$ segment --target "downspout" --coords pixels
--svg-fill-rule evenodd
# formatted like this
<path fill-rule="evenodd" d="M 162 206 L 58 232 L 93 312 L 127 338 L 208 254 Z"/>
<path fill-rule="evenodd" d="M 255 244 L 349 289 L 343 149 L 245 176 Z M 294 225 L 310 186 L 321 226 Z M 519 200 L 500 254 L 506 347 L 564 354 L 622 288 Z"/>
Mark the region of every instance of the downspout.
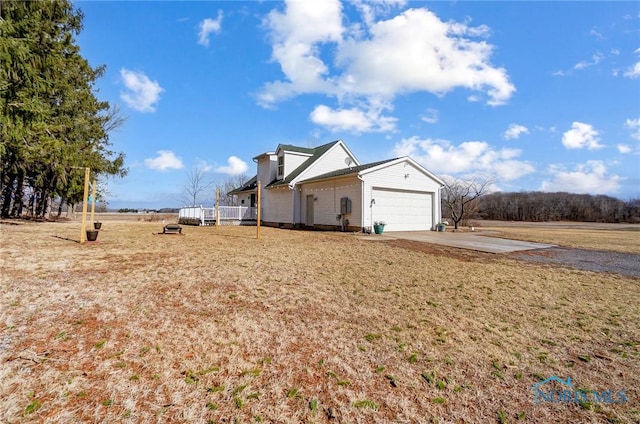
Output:
<path fill-rule="evenodd" d="M 365 228 L 364 224 L 364 220 L 365 202 L 365 183 L 363 178 L 358 173 L 357 177 L 361 182 L 361 226 L 364 233 Z"/>
<path fill-rule="evenodd" d="M 441 185 L 438 191 L 438 204 L 434 206 L 437 206 L 438 216 L 438 224 L 442 222 L 442 207 L 441 209 L 442 201 L 442 195 L 441 190 L 446 186 L 444 185 L 445 184 Z"/>
<path fill-rule="evenodd" d="M 295 184 L 296 183 L 292 184 L 289 184 L 288 187 L 292 192 L 292 204 L 293 208 L 292 213 L 292 224 L 293 228 L 296 228 L 296 216 L 295 212 L 296 210 L 296 203 L 298 208 L 298 215 L 300 215 L 301 211 L 301 206 L 298 202 L 298 205 L 296 202 L 298 200 L 296 195 Z"/>
<path fill-rule="evenodd" d="M 333 183 L 334 183 L 333 192 L 334 212 L 337 208 L 337 197 L 336 186 L 336 182 L 334 179 Z M 344 232 L 345 213 L 344 215 L 340 209 L 340 232 Z"/>

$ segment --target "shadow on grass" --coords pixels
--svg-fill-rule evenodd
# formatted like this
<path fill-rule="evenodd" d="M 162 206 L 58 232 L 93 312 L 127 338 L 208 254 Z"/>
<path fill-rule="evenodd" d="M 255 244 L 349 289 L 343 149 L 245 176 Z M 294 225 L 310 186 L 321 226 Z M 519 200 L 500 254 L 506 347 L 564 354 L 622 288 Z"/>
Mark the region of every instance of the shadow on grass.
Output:
<path fill-rule="evenodd" d="M 59 239 L 76 243 L 80 243 L 77 239 L 73 239 L 56 235 L 52 235 L 51 237 Z"/>
<path fill-rule="evenodd" d="M 257 238 L 255 234 L 251 236 L 247 235 L 233 234 L 226 234 L 214 233 L 215 235 L 228 238 L 248 239 L 252 239 L 257 240 Z"/>

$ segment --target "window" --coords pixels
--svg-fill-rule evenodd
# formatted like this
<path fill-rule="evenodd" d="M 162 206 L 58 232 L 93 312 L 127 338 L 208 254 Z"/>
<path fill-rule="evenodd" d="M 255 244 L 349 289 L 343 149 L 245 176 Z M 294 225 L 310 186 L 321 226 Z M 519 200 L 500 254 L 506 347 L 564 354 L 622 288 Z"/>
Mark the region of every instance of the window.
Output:
<path fill-rule="evenodd" d="M 277 171 L 278 177 L 283 177 L 284 175 L 284 156 L 279 156 L 278 159 L 278 169 Z"/>

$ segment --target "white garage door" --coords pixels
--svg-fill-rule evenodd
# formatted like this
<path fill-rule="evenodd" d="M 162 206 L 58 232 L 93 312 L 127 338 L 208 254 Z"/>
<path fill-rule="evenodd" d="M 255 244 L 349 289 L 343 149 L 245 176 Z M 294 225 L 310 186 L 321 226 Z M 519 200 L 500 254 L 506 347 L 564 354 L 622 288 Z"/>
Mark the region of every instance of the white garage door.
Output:
<path fill-rule="evenodd" d="M 425 192 L 405 191 L 399 190 L 381 189 L 377 188 L 372 190 L 372 198 L 376 202 L 372 205 L 373 221 L 386 221 L 385 231 L 406 231 L 429 230 L 432 228 L 432 194 Z"/>

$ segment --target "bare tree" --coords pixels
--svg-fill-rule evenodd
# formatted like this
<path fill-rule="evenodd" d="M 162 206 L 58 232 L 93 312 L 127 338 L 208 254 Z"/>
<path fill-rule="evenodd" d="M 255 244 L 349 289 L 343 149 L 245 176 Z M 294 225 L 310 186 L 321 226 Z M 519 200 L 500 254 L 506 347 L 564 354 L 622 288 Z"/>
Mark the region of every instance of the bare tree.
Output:
<path fill-rule="evenodd" d="M 451 178 L 444 179 L 445 184 L 442 190 L 442 202 L 454 223 L 454 229 L 458 229 L 459 224 L 465 216 L 472 212 L 477 206 L 475 201 L 489 190 L 489 188 L 493 182 L 493 178 L 484 176 L 476 176 L 467 180 L 463 180 Z"/>
<path fill-rule="evenodd" d="M 560 192 L 513 192 L 509 193 L 501 192 L 494 192 L 481 197 L 478 202 L 480 208 L 479 212 L 483 219 L 511 220 L 522 221 L 551 221 L 564 220 L 602 222 L 621 222 L 635 219 L 632 204 L 610 196 Z"/>
<path fill-rule="evenodd" d="M 202 196 L 211 189 L 214 183 L 212 180 L 207 180 L 205 168 L 199 167 L 194 167 L 186 174 L 187 178 L 183 191 L 183 201 L 190 206 L 196 206 L 198 203 L 203 201 Z"/>
<path fill-rule="evenodd" d="M 216 185 L 216 190 L 220 190 L 220 205 L 225 206 L 238 206 L 237 204 L 238 200 L 236 196 L 230 195 L 228 193 L 235 189 L 242 187 L 249 179 L 245 174 L 240 174 L 242 175 L 230 176 L 224 181 Z"/>

